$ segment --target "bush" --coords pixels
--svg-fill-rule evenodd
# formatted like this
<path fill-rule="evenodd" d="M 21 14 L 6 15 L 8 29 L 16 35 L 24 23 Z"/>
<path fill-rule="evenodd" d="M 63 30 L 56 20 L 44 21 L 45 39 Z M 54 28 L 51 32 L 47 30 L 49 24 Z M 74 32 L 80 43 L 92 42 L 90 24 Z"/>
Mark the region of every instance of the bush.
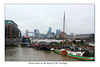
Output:
<path fill-rule="evenodd" d="M 73 39 L 72 43 L 76 44 L 76 41 L 74 40 Z"/>
<path fill-rule="evenodd" d="M 82 44 L 84 44 L 84 41 L 82 40 L 79 42 Z"/>

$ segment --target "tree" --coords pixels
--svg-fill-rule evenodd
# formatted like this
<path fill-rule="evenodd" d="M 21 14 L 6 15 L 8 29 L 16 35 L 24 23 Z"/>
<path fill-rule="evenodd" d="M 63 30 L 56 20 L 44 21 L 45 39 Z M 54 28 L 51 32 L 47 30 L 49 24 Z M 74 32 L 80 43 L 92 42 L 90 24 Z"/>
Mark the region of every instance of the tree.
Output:
<path fill-rule="evenodd" d="M 84 44 L 84 41 L 82 40 L 79 42 L 82 44 Z"/>
<path fill-rule="evenodd" d="M 72 43 L 76 44 L 76 41 L 74 40 L 73 39 Z"/>

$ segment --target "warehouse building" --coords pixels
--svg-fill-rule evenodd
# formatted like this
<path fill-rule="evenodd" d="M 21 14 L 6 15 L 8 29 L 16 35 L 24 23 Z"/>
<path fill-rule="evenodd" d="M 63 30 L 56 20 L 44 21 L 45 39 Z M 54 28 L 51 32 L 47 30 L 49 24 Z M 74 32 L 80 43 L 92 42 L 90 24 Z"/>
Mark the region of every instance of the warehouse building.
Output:
<path fill-rule="evenodd" d="M 20 38 L 21 36 L 21 32 L 18 28 L 18 26 L 14 21 L 10 20 L 5 20 L 5 38 L 10 38 L 8 39 L 15 38 Z"/>

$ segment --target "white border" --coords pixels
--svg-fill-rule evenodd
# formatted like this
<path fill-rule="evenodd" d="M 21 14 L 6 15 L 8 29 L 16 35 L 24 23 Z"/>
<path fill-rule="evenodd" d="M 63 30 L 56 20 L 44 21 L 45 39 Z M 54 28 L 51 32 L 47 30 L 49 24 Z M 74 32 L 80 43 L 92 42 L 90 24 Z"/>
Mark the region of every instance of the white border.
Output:
<path fill-rule="evenodd" d="M 95 62 L 68 62 L 67 65 L 60 65 L 62 64 L 58 65 L 44 65 L 47 66 L 51 66 L 49 67 L 54 66 L 58 66 L 61 67 L 66 66 L 70 67 L 68 66 L 73 67 L 71 66 L 76 67 L 77 66 L 78 67 L 82 67 L 87 66 L 85 67 L 89 66 L 94 67 L 99 64 L 99 59 L 100 55 L 99 52 L 100 54 L 99 50 L 100 46 L 99 48 L 100 44 L 99 43 L 100 35 L 99 28 L 100 30 L 99 26 L 100 28 L 100 14 L 99 16 L 100 12 L 99 8 L 100 9 L 99 7 L 100 5 L 99 1 L 95 0 L 15 0 L 17 1 L 13 0 L 1 0 L 3 1 L 0 0 L 0 66 L 6 67 L 10 66 L 11 67 L 15 67 L 22 66 L 26 67 L 30 66 L 33 67 L 34 64 L 27 64 L 30 62 L 5 62 L 5 54 L 4 50 L 5 52 L 4 47 L 4 4 L 8 3 L 17 4 L 26 4 L 24 3 L 33 4 L 61 4 L 59 3 L 64 4 L 95 4 L 95 27 L 96 39 L 95 37 L 96 41 L 96 44 L 95 42 L 96 47 L 95 51 L 96 57 L 94 58 L 96 58 Z M 39 66 L 44 66 L 40 64 L 41 65 L 36 65 Z"/>

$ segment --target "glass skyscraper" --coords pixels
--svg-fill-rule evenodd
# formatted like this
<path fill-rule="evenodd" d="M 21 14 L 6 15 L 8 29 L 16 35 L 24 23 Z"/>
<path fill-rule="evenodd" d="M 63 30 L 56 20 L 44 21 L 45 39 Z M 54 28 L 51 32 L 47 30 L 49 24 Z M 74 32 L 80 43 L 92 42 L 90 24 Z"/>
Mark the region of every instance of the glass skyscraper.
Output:
<path fill-rule="evenodd" d="M 49 31 L 51 34 L 52 30 L 51 27 L 49 27 Z"/>
<path fill-rule="evenodd" d="M 38 29 L 34 29 L 34 35 L 36 39 L 39 37 L 39 30 Z"/>

